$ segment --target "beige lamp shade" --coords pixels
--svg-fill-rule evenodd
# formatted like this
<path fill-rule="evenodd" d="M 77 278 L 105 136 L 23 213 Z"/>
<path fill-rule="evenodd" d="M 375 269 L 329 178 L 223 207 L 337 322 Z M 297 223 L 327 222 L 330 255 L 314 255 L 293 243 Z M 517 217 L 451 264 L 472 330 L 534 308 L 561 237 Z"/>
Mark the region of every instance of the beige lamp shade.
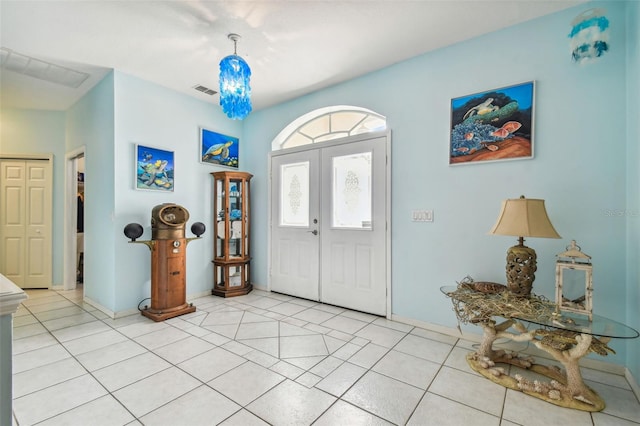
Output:
<path fill-rule="evenodd" d="M 522 196 L 518 199 L 508 199 L 503 201 L 500 213 L 496 223 L 489 233 L 495 235 L 504 235 L 522 237 L 561 238 L 554 228 L 550 221 L 545 208 L 544 200 L 540 199 L 528 199 Z"/>

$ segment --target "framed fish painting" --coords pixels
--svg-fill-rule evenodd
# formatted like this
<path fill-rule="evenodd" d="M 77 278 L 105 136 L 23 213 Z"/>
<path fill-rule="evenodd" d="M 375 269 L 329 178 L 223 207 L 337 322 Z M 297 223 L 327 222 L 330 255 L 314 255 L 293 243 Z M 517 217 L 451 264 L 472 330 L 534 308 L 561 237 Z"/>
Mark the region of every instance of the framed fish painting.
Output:
<path fill-rule="evenodd" d="M 234 168 L 238 169 L 239 163 L 239 139 L 235 137 L 229 136 L 209 130 L 204 128 L 200 128 L 200 161 L 204 163 Z"/>
<path fill-rule="evenodd" d="M 167 191 L 174 191 L 175 169 L 174 152 L 137 144 L 135 147 L 136 167 L 136 179 L 135 188 L 142 190 Z"/>
<path fill-rule="evenodd" d="M 455 165 L 507 160 L 526 159 L 533 158 L 534 147 L 533 140 L 534 81 L 524 83 L 451 99 L 451 120 L 449 158 L 449 165 Z"/>

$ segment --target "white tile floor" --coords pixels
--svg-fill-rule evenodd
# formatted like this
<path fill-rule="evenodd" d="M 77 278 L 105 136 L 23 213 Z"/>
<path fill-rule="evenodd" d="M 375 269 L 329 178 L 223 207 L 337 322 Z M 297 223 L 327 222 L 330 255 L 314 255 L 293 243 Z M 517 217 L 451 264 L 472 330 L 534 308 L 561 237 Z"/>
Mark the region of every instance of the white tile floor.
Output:
<path fill-rule="evenodd" d="M 374 316 L 281 295 L 256 291 L 244 296 L 226 299 L 211 296 L 194 300 L 197 312 L 157 323 L 138 314 L 114 320 L 82 302 L 82 290 L 67 292 L 33 290 L 14 318 L 13 366 L 14 425 L 165 425 L 169 426 L 224 425 L 471 425 L 640 425 L 640 404 L 623 377 L 585 369 L 586 382 L 604 397 L 608 407 L 601 413 L 589 413 L 561 408 L 492 383 L 470 370 L 464 358 L 473 345 L 469 342 Z"/>

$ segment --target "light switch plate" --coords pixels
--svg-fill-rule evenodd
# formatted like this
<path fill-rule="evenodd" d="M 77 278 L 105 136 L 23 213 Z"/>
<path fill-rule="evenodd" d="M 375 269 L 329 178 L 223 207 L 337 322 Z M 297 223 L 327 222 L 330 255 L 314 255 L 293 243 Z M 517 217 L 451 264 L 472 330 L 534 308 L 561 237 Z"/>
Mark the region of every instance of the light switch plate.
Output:
<path fill-rule="evenodd" d="M 433 222 L 433 210 L 416 210 L 412 211 L 412 221 L 419 222 Z"/>

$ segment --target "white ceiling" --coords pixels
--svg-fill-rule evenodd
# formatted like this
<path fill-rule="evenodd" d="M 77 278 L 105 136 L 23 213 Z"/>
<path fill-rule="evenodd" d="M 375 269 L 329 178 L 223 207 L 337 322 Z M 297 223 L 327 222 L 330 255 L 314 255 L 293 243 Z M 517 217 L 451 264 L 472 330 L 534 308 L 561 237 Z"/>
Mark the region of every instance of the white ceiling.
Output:
<path fill-rule="evenodd" d="M 0 45 L 18 53 L 91 74 L 90 78 L 76 90 L 5 70 L 0 73 L 2 107 L 66 110 L 112 68 L 213 103 L 219 103 L 218 95 L 208 96 L 194 90 L 194 85 L 203 85 L 218 91 L 218 63 L 224 56 L 233 53 L 233 43 L 226 38 L 230 32 L 242 35 L 236 50 L 252 67 L 252 97 L 255 110 L 279 103 L 387 66 L 417 55 L 579 4 L 585 0 L 564 1 L 560 0 L 441 0 L 357 0 L 161 1 L 68 0 L 16 1 L 0 0 Z"/>

